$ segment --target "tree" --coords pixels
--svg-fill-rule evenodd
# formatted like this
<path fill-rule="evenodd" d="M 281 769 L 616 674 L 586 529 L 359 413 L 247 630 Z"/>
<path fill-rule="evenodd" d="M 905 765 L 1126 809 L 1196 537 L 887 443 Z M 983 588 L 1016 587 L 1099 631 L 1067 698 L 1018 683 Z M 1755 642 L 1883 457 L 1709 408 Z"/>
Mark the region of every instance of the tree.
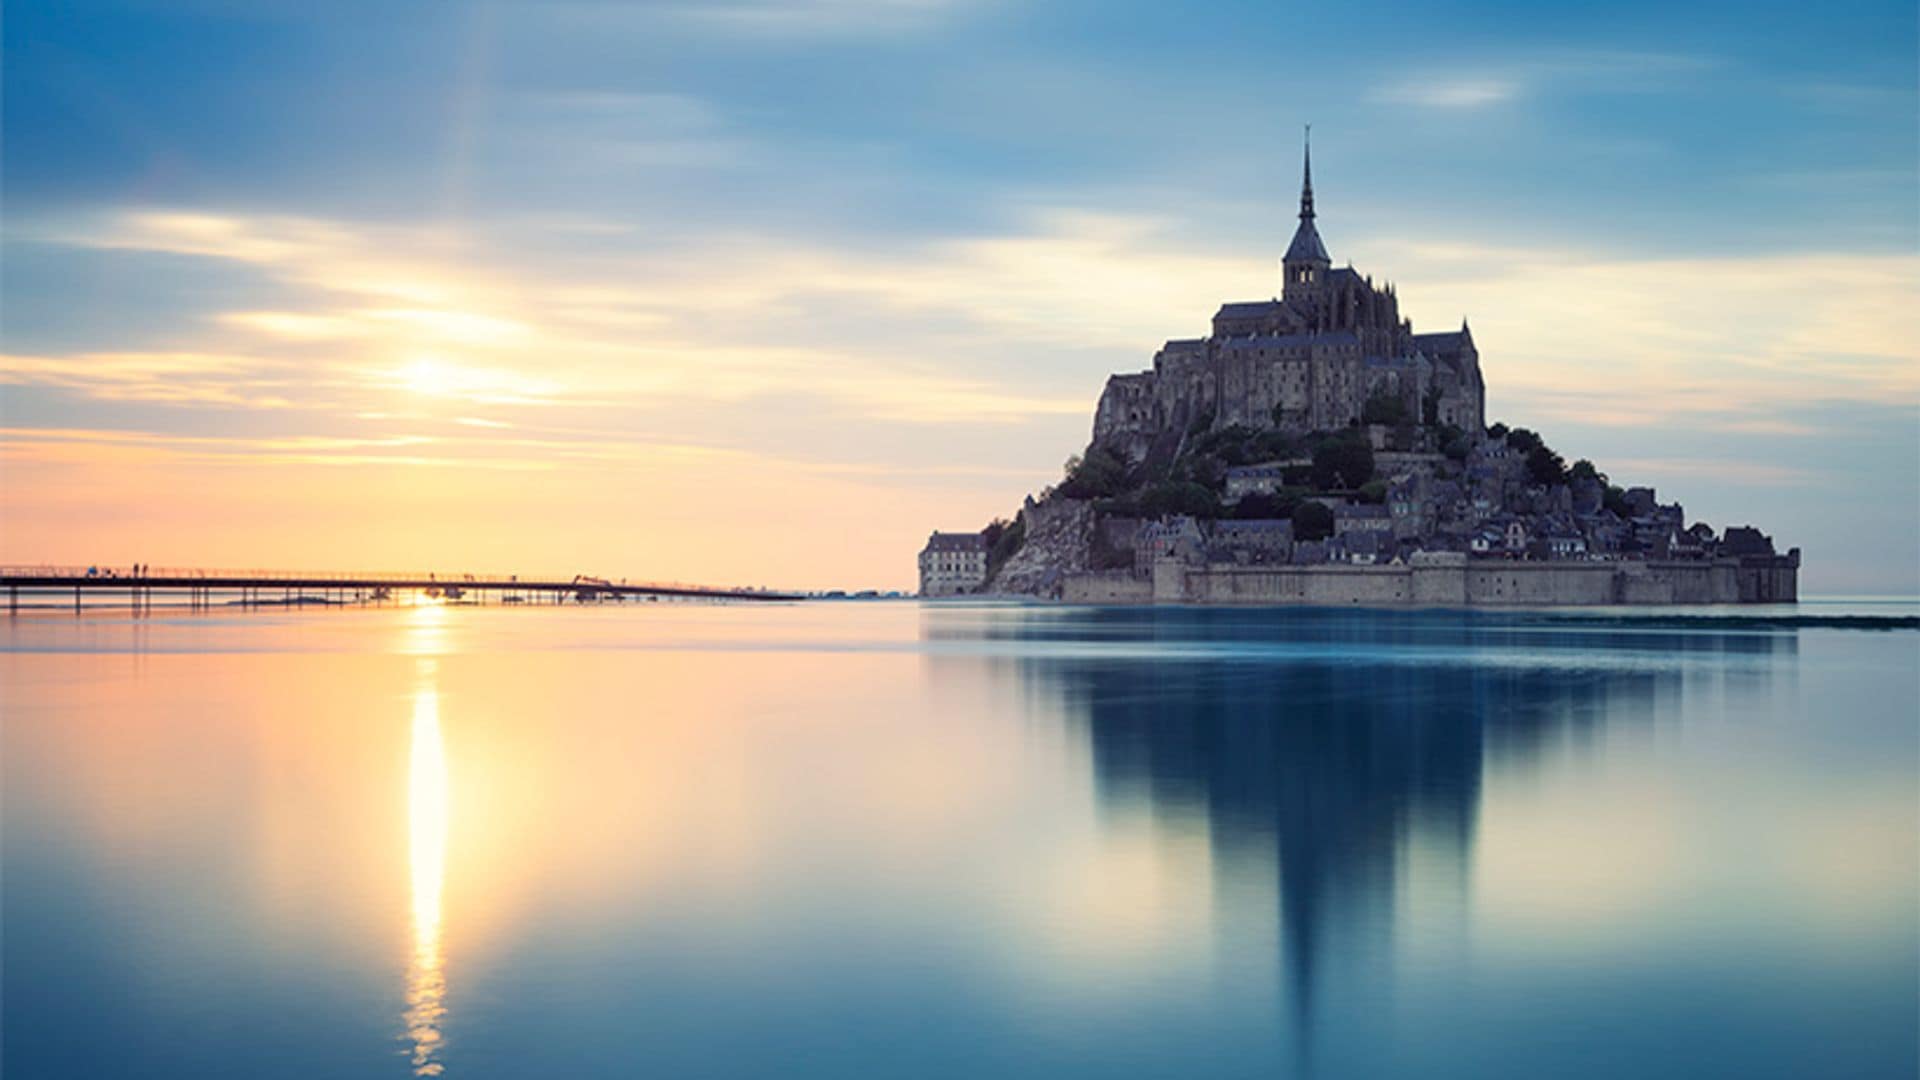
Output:
<path fill-rule="evenodd" d="M 1360 502 L 1370 504 L 1383 504 L 1386 500 L 1388 485 L 1384 479 L 1374 479 L 1363 485 L 1358 490 L 1358 497 Z"/>
<path fill-rule="evenodd" d="M 1372 449 L 1364 435 L 1355 432 L 1342 434 L 1321 443 L 1315 450 L 1313 456 L 1313 477 L 1316 487 L 1321 490 L 1341 490 L 1357 488 L 1372 478 L 1374 461 Z"/>
<path fill-rule="evenodd" d="M 1298 450 L 1298 440 L 1279 429 L 1268 429 L 1255 437 L 1252 444 L 1252 449 L 1256 456 L 1263 460 L 1272 459 L 1284 459 L 1294 456 Z"/>
<path fill-rule="evenodd" d="M 1255 493 L 1244 496 L 1234 508 L 1234 517 L 1241 519 L 1262 520 L 1276 520 L 1288 518 L 1299 499 L 1276 494 Z"/>
<path fill-rule="evenodd" d="M 1603 508 L 1623 520 L 1631 518 L 1632 514 L 1626 498 L 1625 491 L 1621 487 L 1610 485 L 1606 488 L 1603 498 Z"/>
<path fill-rule="evenodd" d="M 1068 476 L 1055 490 L 1065 497 L 1077 499 L 1091 499 L 1111 496 L 1120 492 L 1124 487 L 1127 469 L 1125 462 L 1114 452 L 1102 447 L 1093 447 L 1082 457 L 1070 458 L 1067 463 Z"/>
<path fill-rule="evenodd" d="M 1307 500 L 1301 502 L 1294 510 L 1292 516 L 1295 541 L 1314 541 L 1326 539 L 1334 531 L 1334 515 L 1331 509 L 1317 501 Z"/>
<path fill-rule="evenodd" d="M 1567 469 L 1563 458 L 1542 443 L 1528 452 L 1527 465 L 1531 482 L 1539 486 L 1551 486 L 1563 483 L 1567 480 Z"/>
<path fill-rule="evenodd" d="M 1573 481 L 1589 480 L 1598 481 L 1604 479 L 1589 459 L 1579 459 L 1568 469 L 1568 480 Z"/>
<path fill-rule="evenodd" d="M 1227 464 L 1215 455 L 1203 452 L 1184 455 L 1176 462 L 1170 477 L 1176 481 L 1187 481 L 1212 490 L 1219 490 L 1224 487 Z"/>
<path fill-rule="evenodd" d="M 1204 486 L 1188 481 L 1175 481 L 1153 485 L 1144 491 L 1139 500 L 1141 511 L 1147 516 L 1156 517 L 1177 514 L 1209 518 L 1219 517 L 1220 511 L 1219 503 L 1214 493 Z"/>
<path fill-rule="evenodd" d="M 1505 436 L 1509 433 L 1509 429 L 1505 423 L 1497 422 L 1487 427 L 1487 434 L 1489 438 L 1499 439 Z"/>

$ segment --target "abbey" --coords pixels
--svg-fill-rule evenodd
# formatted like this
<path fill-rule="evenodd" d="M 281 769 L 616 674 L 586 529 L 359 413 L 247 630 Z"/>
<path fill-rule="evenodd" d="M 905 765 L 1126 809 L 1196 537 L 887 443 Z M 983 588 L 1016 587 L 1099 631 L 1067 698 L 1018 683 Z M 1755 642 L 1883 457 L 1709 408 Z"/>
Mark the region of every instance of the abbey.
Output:
<path fill-rule="evenodd" d="M 1335 268 L 1316 227 L 1309 147 L 1304 162 L 1298 226 L 1283 259 L 1281 296 L 1269 300 L 1225 303 L 1214 316 L 1209 337 L 1168 341 L 1156 354 L 1152 371 L 1110 377 L 1097 407 L 1093 442 L 1137 462 L 1166 440 L 1175 440 L 1194 429 L 1246 425 L 1300 434 L 1341 429 L 1359 421 L 1370 399 L 1395 402 L 1406 417 L 1477 433 L 1484 425 L 1484 387 L 1472 335 L 1464 322 L 1457 332 L 1416 334 L 1399 312 L 1396 290 L 1348 267 Z"/>
<path fill-rule="evenodd" d="M 976 592 L 1097 603 L 1312 604 L 1433 606 L 1793 602 L 1800 550 L 1776 551 L 1771 536 L 1744 524 L 1717 531 L 1645 487 L 1620 485 L 1588 459 L 1568 463 L 1535 431 L 1487 421 L 1483 378 L 1471 331 L 1417 334 L 1399 311 L 1396 291 L 1347 268 L 1335 269 L 1317 226 L 1308 151 L 1297 227 L 1284 257 L 1279 297 L 1222 305 L 1206 338 L 1168 341 L 1150 371 L 1110 377 L 1097 407 L 1091 443 L 1067 462 L 1062 480 L 1027 499 L 1017 515 L 965 536 L 936 533 L 921 557 L 924 595 Z M 952 569 L 958 548 L 972 552 L 959 578 L 927 570 Z"/>

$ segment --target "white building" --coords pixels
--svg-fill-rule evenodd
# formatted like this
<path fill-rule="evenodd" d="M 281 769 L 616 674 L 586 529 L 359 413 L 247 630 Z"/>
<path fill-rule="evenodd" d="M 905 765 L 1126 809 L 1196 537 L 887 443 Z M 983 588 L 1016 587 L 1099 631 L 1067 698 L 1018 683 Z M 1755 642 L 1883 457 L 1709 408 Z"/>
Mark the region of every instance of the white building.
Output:
<path fill-rule="evenodd" d="M 919 556 L 920 595 L 929 597 L 954 595 L 975 592 L 985 584 L 987 573 L 987 546 L 981 534 L 933 532 Z"/>

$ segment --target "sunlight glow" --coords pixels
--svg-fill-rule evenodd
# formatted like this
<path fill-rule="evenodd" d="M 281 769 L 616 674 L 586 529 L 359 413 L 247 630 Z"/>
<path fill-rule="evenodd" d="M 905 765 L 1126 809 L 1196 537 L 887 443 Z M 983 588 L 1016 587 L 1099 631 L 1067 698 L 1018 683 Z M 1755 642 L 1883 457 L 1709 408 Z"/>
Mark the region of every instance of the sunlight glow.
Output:
<path fill-rule="evenodd" d="M 419 662 L 419 683 L 414 697 L 409 788 L 410 851 L 413 941 L 407 988 L 407 1009 L 403 1016 L 415 1076 L 438 1076 L 444 1067 L 436 1058 L 444 1043 L 445 998 L 446 986 L 442 940 L 442 902 L 449 817 L 448 776 L 440 724 L 436 660 L 424 659 Z"/>
<path fill-rule="evenodd" d="M 433 396 L 448 396 L 458 392 L 462 386 L 458 370 L 453 366 L 437 358 L 421 357 L 411 361 L 401 368 L 398 373 L 402 385 L 413 392 Z"/>

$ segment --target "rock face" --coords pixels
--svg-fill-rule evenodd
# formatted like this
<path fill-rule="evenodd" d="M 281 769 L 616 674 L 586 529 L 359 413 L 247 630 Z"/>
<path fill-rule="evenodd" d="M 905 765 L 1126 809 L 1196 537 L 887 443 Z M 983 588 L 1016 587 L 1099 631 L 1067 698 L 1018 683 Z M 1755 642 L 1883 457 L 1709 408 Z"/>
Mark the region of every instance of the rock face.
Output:
<path fill-rule="evenodd" d="M 1055 497 L 1041 503 L 1030 503 L 1020 512 L 1025 524 L 1025 541 L 1019 550 L 993 575 L 983 591 L 990 594 L 1059 598 L 1066 577 L 1087 572 L 1097 519 L 1089 501 Z"/>

